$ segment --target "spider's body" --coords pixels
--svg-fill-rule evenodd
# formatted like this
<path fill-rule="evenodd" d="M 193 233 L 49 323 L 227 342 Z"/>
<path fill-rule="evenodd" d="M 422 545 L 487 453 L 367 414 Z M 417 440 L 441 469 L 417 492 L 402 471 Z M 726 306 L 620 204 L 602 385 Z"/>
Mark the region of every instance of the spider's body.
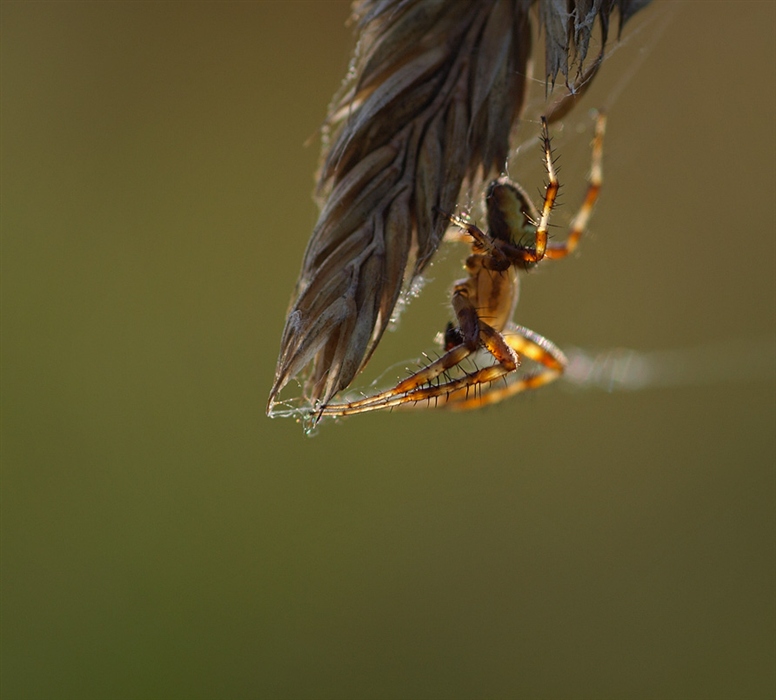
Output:
<path fill-rule="evenodd" d="M 565 356 L 554 344 L 541 336 L 511 321 L 519 296 L 519 271 L 532 267 L 544 260 L 562 258 L 574 250 L 585 228 L 602 182 L 601 157 L 605 118 L 599 114 L 596 126 L 591 173 L 586 198 L 573 222 L 567 240 L 562 243 L 549 243 L 548 238 L 549 218 L 559 187 L 553 164 L 546 119 L 542 119 L 542 138 L 544 159 L 549 179 L 541 209 L 537 209 L 520 186 L 503 177 L 491 182 L 486 195 L 488 233 L 458 216 L 445 214 L 461 231 L 452 238 L 471 241 L 472 250 L 465 263 L 467 277 L 455 283 L 451 300 L 457 324 L 449 325 L 445 335 L 445 354 L 388 390 L 350 403 L 323 405 L 316 410 L 318 416 L 337 416 L 397 407 L 419 408 L 445 406 L 456 409 L 470 409 L 497 402 L 511 395 L 549 383 L 561 374 L 566 364 Z M 452 378 L 451 371 L 479 349 L 487 351 L 496 362 Z M 523 356 L 541 365 L 537 371 L 521 375 L 517 372 Z"/>

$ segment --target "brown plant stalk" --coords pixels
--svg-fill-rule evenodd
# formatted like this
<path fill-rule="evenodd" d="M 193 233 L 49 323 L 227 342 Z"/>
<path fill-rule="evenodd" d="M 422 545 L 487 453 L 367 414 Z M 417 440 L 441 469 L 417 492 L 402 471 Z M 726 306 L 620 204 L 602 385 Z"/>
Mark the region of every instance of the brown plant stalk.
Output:
<path fill-rule="evenodd" d="M 281 340 L 281 347 L 267 411 L 271 413 L 276 397 L 290 379 L 304 375 L 303 399 L 311 405 L 324 404 L 348 385 L 371 356 L 389 322 L 402 289 L 427 266 L 439 244 L 449 221 L 440 212 L 454 212 L 463 186 L 474 187 L 506 164 L 511 133 L 522 109 L 530 66 L 532 32 L 531 9 L 535 3 L 546 37 L 546 78 L 551 85 L 561 73 L 568 83 L 570 55 L 577 58 L 577 86 L 589 84 L 602 60 L 612 10 L 620 9 L 620 25 L 649 0 L 359 0 L 352 11 L 360 34 L 350 80 L 335 99 L 325 126 L 328 144 L 324 149 L 317 190 L 321 212 L 307 248 Z M 601 25 L 602 51 L 587 72 L 581 71 L 596 17 Z M 552 111 L 555 119 L 574 105 L 574 99 L 565 99 Z"/>

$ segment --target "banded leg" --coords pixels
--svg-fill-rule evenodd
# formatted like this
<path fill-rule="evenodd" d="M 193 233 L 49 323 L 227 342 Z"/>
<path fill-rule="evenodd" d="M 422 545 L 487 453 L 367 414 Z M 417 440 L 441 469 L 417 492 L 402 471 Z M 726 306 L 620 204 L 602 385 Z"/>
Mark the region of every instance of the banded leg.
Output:
<path fill-rule="evenodd" d="M 488 236 L 490 245 L 499 252 L 492 257 L 505 260 L 510 264 L 524 266 L 528 263 L 536 263 L 544 258 L 547 250 L 549 221 L 560 185 L 554 167 L 548 130 L 546 120 L 542 118 L 543 159 L 548 174 L 548 178 L 541 210 L 537 209 L 521 186 L 505 177 L 498 178 L 491 183 L 486 194 L 486 204 L 488 219 Z M 463 220 L 450 217 L 453 223 L 464 229 L 479 242 L 477 234 L 484 236 L 480 230 L 472 231 L 472 226 Z M 529 236 L 533 238 L 533 246 L 529 247 L 523 243 Z"/>
<path fill-rule="evenodd" d="M 423 385 L 453 367 L 445 359 L 448 355 L 459 354 L 465 359 L 471 353 L 465 345 L 459 345 L 434 363 L 416 373 L 393 389 L 363 400 L 345 404 L 327 406 L 320 410 L 321 415 L 340 416 L 393 408 L 416 409 L 448 407 L 453 410 L 469 410 L 498 402 L 510 396 L 548 384 L 562 374 L 566 364 L 565 355 L 550 341 L 525 327 L 515 326 L 501 337 L 516 354 L 532 359 L 544 368 L 502 385 L 498 380 L 505 379 L 517 370 L 501 364 L 494 364 L 458 378 L 438 384 Z M 416 383 L 415 387 L 400 392 L 400 386 Z M 440 365 L 448 365 L 443 371 Z"/>
<path fill-rule="evenodd" d="M 404 393 L 396 393 L 395 389 L 358 401 L 346 404 L 327 405 L 316 412 L 319 416 L 342 416 L 399 407 L 415 409 L 443 406 L 447 403 L 450 397 L 460 391 L 468 392 L 472 389 L 497 380 L 514 370 L 509 370 L 497 363 L 459 378 L 441 383 L 418 387 Z M 459 345 L 452 352 L 461 349 L 465 349 L 467 357 L 471 352 L 465 345 Z M 425 368 L 408 379 L 412 380 L 425 373 Z M 427 402 L 420 406 L 420 402 Z"/>
<path fill-rule="evenodd" d="M 551 145 L 546 118 L 542 116 L 542 138 L 544 150 L 544 160 L 548 175 L 548 182 L 545 190 L 545 194 L 540 217 L 536 230 L 535 239 L 535 247 L 533 251 L 525 251 L 530 255 L 524 259 L 530 262 L 539 262 L 545 255 L 547 247 L 548 237 L 549 218 L 559 189 L 559 185 L 552 158 Z"/>
<path fill-rule="evenodd" d="M 543 368 L 511 380 L 509 376 L 514 373 L 499 365 L 493 365 L 461 378 L 423 391 L 412 392 L 391 402 L 390 407 L 411 408 L 446 408 L 456 411 L 472 410 L 496 403 L 522 392 L 537 389 L 552 382 L 562 374 L 567 363 L 566 357 L 556 345 L 542 336 L 522 326 L 514 326 L 502 336 L 508 345 L 518 354 L 541 364 Z M 422 401 L 427 402 L 422 405 L 417 405 Z"/>
<path fill-rule="evenodd" d="M 458 365 L 474 352 L 464 344 L 460 344 L 450 350 L 427 366 L 419 370 L 392 388 L 365 398 L 344 404 L 329 404 L 318 408 L 316 412 L 321 416 L 335 416 L 366 412 L 381 408 L 388 407 L 388 403 L 394 399 L 422 389 L 427 384 L 432 384 L 436 378 Z"/>
<path fill-rule="evenodd" d="M 458 323 L 460 344 L 450 349 L 439 359 L 402 381 L 394 388 L 349 404 L 331 405 L 319 407 L 319 415 L 335 415 L 346 407 L 350 413 L 355 409 L 371 410 L 372 406 L 382 406 L 384 402 L 394 397 L 420 390 L 440 375 L 457 366 L 467 357 L 481 348 L 486 349 L 503 369 L 505 373 L 515 371 L 519 365 L 519 357 L 505 340 L 500 332 L 481 319 L 472 297 L 476 292 L 476 286 L 470 279 L 460 281 L 455 285 L 452 297 L 452 304 Z M 474 266 L 480 265 L 485 256 L 474 255 L 469 257 L 469 265 Z"/>
<path fill-rule="evenodd" d="M 439 211 L 453 224 L 460 229 L 457 233 L 446 232 L 445 239 L 450 242 L 471 242 L 474 249 L 479 248 L 487 254 L 491 261 L 487 268 L 496 271 L 502 271 L 508 269 L 511 264 L 508 256 L 494 243 L 494 239 L 475 225 L 457 215 Z"/>
<path fill-rule="evenodd" d="M 593 143 L 591 171 L 586 196 L 570 227 L 569 233 L 565 242 L 561 243 L 550 243 L 545 252 L 545 257 L 552 259 L 559 259 L 565 257 L 576 249 L 578 243 L 587 226 L 594 205 L 598 198 L 602 183 L 602 159 L 603 141 L 606 123 L 606 116 L 600 112 L 597 117 Z"/>
<path fill-rule="evenodd" d="M 401 402 L 403 396 L 421 397 L 430 391 L 432 396 L 439 386 L 454 384 L 456 380 L 434 385 L 434 380 L 460 364 L 481 347 L 487 350 L 497 363 L 464 378 L 468 382 L 470 376 L 478 376 L 475 384 L 486 382 L 517 370 L 519 363 L 519 356 L 502 334 L 483 322 L 479 322 L 479 344 L 462 343 L 452 348 L 439 358 L 390 389 L 356 401 L 345 404 L 331 404 L 317 408 L 316 413 L 320 416 L 332 416 L 366 412 L 394 406 Z M 492 368 L 500 368 L 494 375 Z M 411 400 L 421 400 L 419 397 Z M 492 379 L 487 378 L 492 374 Z"/>
<path fill-rule="evenodd" d="M 497 194 L 494 188 L 500 189 L 497 208 L 520 209 L 529 222 L 534 215 L 539 219 L 534 226 L 534 244 L 532 249 L 516 245 L 509 240 L 511 236 L 492 220 L 490 235 L 485 234 L 480 228 L 459 216 L 440 211 L 453 224 L 460 229 L 460 233 L 446 233 L 445 238 L 450 241 L 465 242 L 468 236 L 491 255 L 492 262 L 488 269 L 501 270 L 514 263 L 536 263 L 545 258 L 558 259 L 565 257 L 575 250 L 586 228 L 602 185 L 602 154 L 606 120 L 605 115 L 599 113 L 596 122 L 592 153 L 591 171 L 585 198 L 571 225 L 566 241 L 562 243 L 548 242 L 549 219 L 560 186 L 554 166 L 546 120 L 542 117 L 544 158 L 549 180 L 546 188 L 541 213 L 537 212 L 522 188 L 503 177 L 491 183 L 489 199 Z M 524 229 L 519 222 L 520 218 L 515 210 L 503 213 L 516 229 L 512 234 Z"/>
<path fill-rule="evenodd" d="M 503 334 L 504 338 L 511 348 L 522 357 L 527 357 L 543 366 L 543 368 L 516 378 L 511 381 L 506 377 L 504 382 L 493 384 L 472 396 L 463 394 L 451 395 L 447 403 L 450 410 L 458 411 L 471 410 L 496 403 L 522 392 L 536 389 L 546 385 L 560 377 L 568 363 L 564 354 L 554 343 L 525 327 L 515 326 Z"/>

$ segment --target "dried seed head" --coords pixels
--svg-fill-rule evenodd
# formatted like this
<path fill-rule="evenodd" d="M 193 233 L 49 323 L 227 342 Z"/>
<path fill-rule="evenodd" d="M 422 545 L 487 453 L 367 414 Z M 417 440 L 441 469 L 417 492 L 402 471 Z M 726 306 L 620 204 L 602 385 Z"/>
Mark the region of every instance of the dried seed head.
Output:
<path fill-rule="evenodd" d="M 325 127 L 329 136 L 319 175 L 318 194 L 321 212 L 308 246 L 285 327 L 268 412 L 279 392 L 291 378 L 307 373 L 303 397 L 312 404 L 327 403 L 339 391 L 347 387 L 374 350 L 391 317 L 402 287 L 426 267 L 444 234 L 448 220 L 438 212 L 454 212 L 464 182 L 477 183 L 502 168 L 507 159 L 510 133 L 522 108 L 528 74 L 532 32 L 529 11 L 535 0 L 362 0 L 353 6 L 360 35 L 351 77 L 333 103 Z M 600 19 L 605 42 L 610 12 L 618 6 L 622 23 L 647 0 L 539 0 L 539 14 L 547 35 L 546 74 L 551 83 L 559 73 L 568 76 L 569 54 L 573 49 L 581 68 L 596 15 Z"/>

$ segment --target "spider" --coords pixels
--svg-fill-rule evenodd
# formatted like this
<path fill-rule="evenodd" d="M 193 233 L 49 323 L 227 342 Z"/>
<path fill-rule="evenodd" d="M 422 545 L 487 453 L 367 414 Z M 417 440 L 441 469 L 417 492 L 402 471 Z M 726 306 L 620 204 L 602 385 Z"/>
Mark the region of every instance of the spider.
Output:
<path fill-rule="evenodd" d="M 546 259 L 561 259 L 574 251 L 587 224 L 602 184 L 602 149 L 606 116 L 598 114 L 592 150 L 592 165 L 585 199 L 574 219 L 565 242 L 548 242 L 549 217 L 560 187 L 554 166 L 546 117 L 541 117 L 543 158 L 548 175 L 541 211 L 536 208 L 523 188 L 504 176 L 491 182 L 486 192 L 487 233 L 460 216 L 439 212 L 460 230 L 452 239 L 471 242 L 471 252 L 464 265 L 469 277 L 454 283 L 451 301 L 457 324 L 449 323 L 444 334 L 444 354 L 388 390 L 348 403 L 322 405 L 315 409 L 316 421 L 325 416 L 341 416 L 399 407 L 409 408 L 446 407 L 457 410 L 472 409 L 499 402 L 510 396 L 548 384 L 561 375 L 567 363 L 566 357 L 556 345 L 542 336 L 511 321 L 519 294 L 519 271 L 528 270 Z M 463 361 L 482 349 L 491 356 L 495 362 L 468 372 L 460 368 Z M 518 374 L 522 358 L 529 358 L 540 367 L 528 373 Z"/>

